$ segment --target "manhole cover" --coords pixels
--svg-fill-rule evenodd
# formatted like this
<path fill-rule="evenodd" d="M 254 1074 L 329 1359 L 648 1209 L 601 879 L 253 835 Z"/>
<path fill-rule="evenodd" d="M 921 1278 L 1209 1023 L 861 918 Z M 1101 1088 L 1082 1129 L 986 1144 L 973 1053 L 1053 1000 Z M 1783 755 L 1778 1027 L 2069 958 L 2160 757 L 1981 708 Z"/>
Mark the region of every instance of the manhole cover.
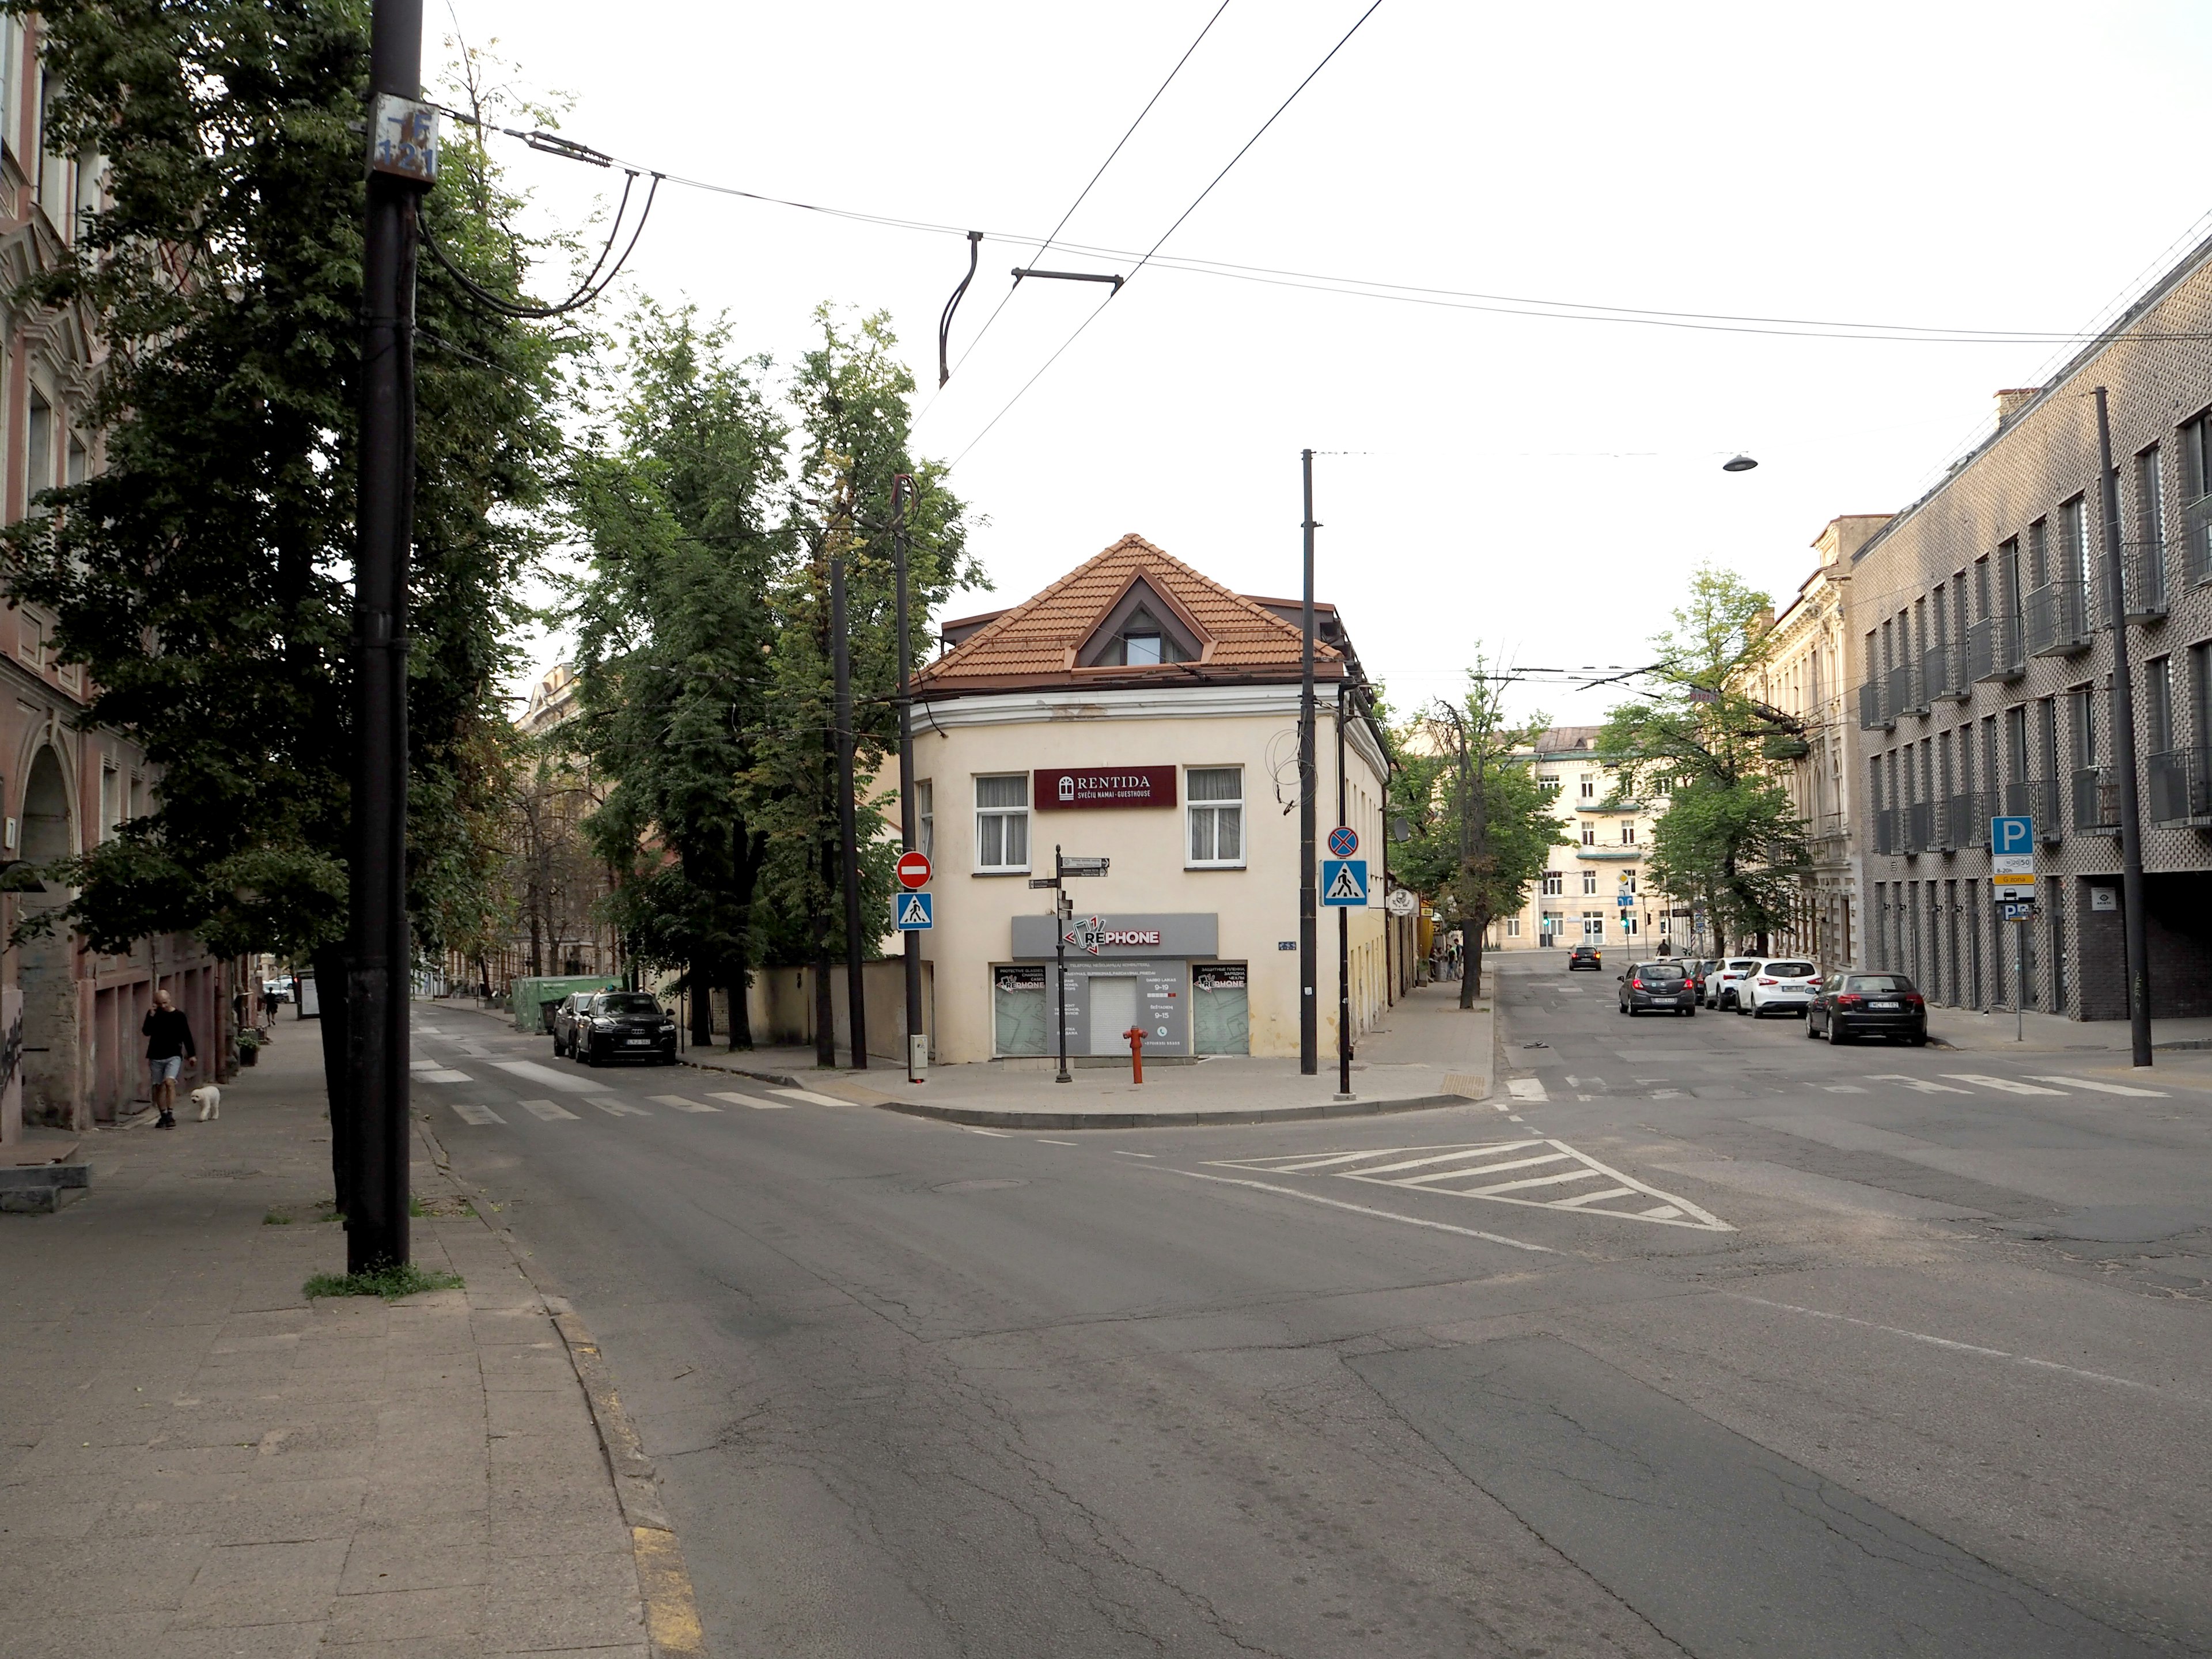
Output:
<path fill-rule="evenodd" d="M 942 1183 L 933 1189 L 941 1193 L 952 1193 L 996 1190 L 1025 1186 L 1029 1182 L 1018 1179 L 974 1179 Z"/>

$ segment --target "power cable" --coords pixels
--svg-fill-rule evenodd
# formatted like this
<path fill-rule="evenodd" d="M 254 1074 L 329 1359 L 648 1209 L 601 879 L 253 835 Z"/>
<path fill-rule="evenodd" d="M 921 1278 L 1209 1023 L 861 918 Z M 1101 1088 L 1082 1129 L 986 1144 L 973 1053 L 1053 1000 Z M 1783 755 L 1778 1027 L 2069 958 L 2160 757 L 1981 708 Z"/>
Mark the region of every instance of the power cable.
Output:
<path fill-rule="evenodd" d="M 1175 80 L 1231 2 L 1225 0 L 1216 9 L 1054 227 L 1024 263 L 1030 265 L 1055 244 L 1059 234 Z M 954 372 L 973 354 L 1018 288 L 1009 288 L 953 367 Z M 917 422 L 928 410 L 927 404 L 916 417 Z"/>
<path fill-rule="evenodd" d="M 1133 280 L 1169 239 L 1203 203 L 1382 3 L 1382 0 L 1373 0 L 1370 6 L 1166 229 L 1127 274 L 1126 280 Z M 961 451 L 948 465 L 949 471 L 975 449 L 1122 291 L 1117 285 Z"/>

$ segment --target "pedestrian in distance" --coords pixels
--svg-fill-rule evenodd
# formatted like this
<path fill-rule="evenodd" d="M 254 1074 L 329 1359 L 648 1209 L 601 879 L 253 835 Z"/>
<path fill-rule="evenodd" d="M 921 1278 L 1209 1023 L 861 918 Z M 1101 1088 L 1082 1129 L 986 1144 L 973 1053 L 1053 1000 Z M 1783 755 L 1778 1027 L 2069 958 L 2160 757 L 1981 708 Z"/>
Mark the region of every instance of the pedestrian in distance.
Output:
<path fill-rule="evenodd" d="M 146 1038 L 153 1103 L 159 1109 L 156 1128 L 175 1128 L 173 1106 L 176 1082 L 184 1068 L 197 1066 L 196 1047 L 187 1016 L 175 1006 L 167 990 L 156 990 L 154 1005 L 143 1021 L 142 1033 Z"/>

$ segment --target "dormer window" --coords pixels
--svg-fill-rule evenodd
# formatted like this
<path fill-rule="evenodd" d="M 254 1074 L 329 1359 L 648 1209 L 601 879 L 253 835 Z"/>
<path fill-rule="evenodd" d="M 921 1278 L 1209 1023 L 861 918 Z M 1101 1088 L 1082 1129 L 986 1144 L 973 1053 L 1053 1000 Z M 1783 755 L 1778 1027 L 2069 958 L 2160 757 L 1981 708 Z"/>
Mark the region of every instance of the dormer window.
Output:
<path fill-rule="evenodd" d="M 1170 659 L 1164 655 L 1164 638 L 1159 633 L 1131 631 L 1121 635 L 1123 665 L 1158 665 Z"/>
<path fill-rule="evenodd" d="M 1144 668 L 1202 660 L 1207 641 L 1186 611 L 1139 576 L 1131 580 L 1115 603 L 1107 610 L 1077 653 L 1074 666 L 1089 668 Z"/>

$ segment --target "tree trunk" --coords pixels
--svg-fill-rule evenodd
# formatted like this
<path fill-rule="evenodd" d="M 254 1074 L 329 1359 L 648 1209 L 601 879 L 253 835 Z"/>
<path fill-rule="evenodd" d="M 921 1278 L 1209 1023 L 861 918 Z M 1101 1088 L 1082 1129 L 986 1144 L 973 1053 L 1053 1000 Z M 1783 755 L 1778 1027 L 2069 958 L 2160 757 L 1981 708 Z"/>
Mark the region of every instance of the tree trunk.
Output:
<path fill-rule="evenodd" d="M 712 1048 L 711 997 L 714 975 L 709 965 L 703 961 L 695 960 L 687 965 L 687 981 L 690 1000 L 690 1041 L 694 1047 Z"/>
<path fill-rule="evenodd" d="M 1460 990 L 1459 1006 L 1463 1010 L 1471 1009 L 1477 996 L 1480 994 L 1480 984 L 1483 962 L 1484 936 L 1486 931 L 1487 917 L 1462 924 L 1462 975 Z"/>
<path fill-rule="evenodd" d="M 748 993 L 750 974 L 741 956 L 729 964 L 726 972 L 726 993 L 730 1010 L 730 1026 L 729 1048 L 731 1051 L 750 1050 L 755 1045 L 750 1026 Z"/>

